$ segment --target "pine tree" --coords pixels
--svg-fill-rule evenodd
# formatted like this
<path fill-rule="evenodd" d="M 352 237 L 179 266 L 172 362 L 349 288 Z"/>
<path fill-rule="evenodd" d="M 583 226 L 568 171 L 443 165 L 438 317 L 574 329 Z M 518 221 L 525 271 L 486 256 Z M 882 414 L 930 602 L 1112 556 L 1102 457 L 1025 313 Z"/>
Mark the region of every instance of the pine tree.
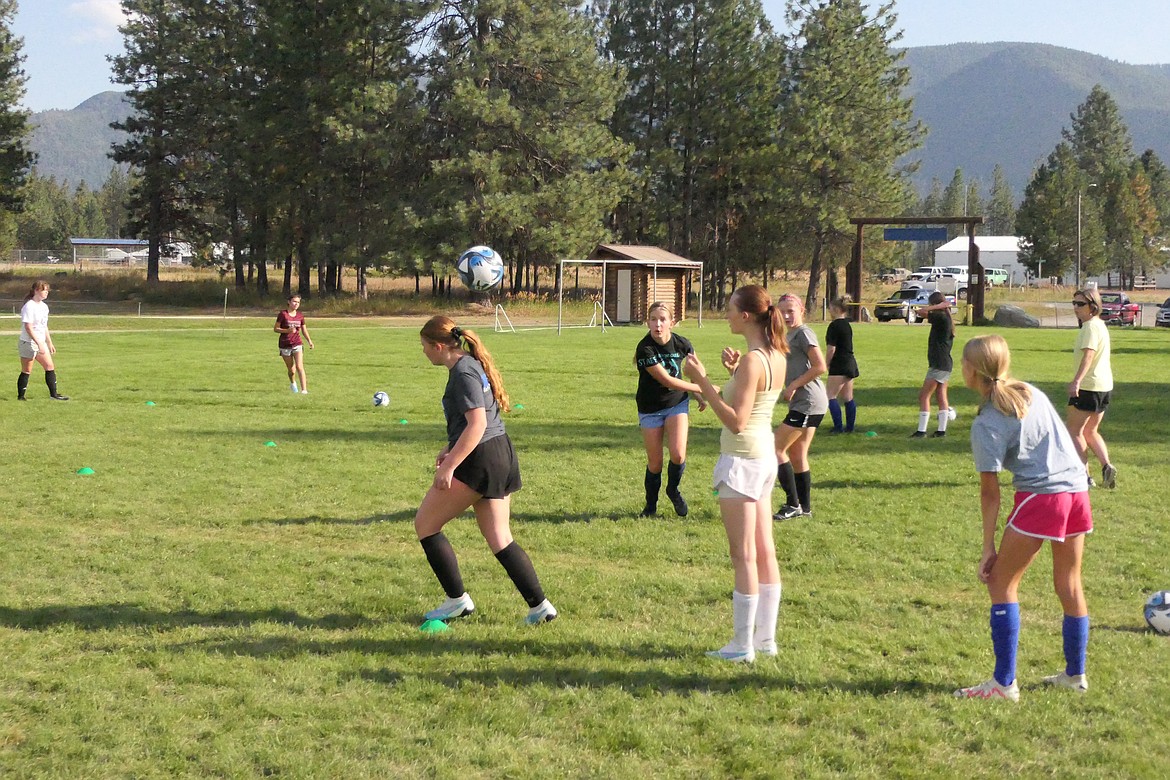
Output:
<path fill-rule="evenodd" d="M 22 40 L 13 35 L 11 26 L 17 10 L 16 0 L 0 0 L 0 248 L 6 248 L 12 241 L 15 225 L 10 215 L 21 210 L 25 182 L 35 159 L 27 144 L 29 113 L 19 105 L 24 95 L 25 75 L 23 69 Z"/>
<path fill-rule="evenodd" d="M 913 117 L 911 100 L 904 96 L 910 73 L 901 62 L 904 55 L 892 48 L 899 38 L 892 3 L 883 4 L 870 14 L 860 0 L 818 0 L 806 3 L 790 0 L 785 18 L 797 32 L 789 38 L 788 88 L 784 103 L 781 139 L 781 157 L 794 197 L 788 208 L 795 231 L 812 235 L 812 247 L 806 305 L 811 310 L 817 302 L 826 258 L 832 267 L 834 256 L 844 258 L 853 236 L 849 217 L 900 212 L 909 199 L 904 170 L 897 163 L 919 145 L 923 130 Z"/>
<path fill-rule="evenodd" d="M 1140 162 L 1150 186 L 1150 197 L 1158 214 L 1159 224 L 1159 235 L 1157 242 L 1161 248 L 1170 247 L 1170 171 L 1153 150 L 1147 149 L 1140 157 Z M 1163 255 L 1170 255 L 1170 252 L 1162 252 Z"/>
<path fill-rule="evenodd" d="M 1003 236 L 1012 235 L 1015 228 L 1016 208 L 1015 199 L 1002 166 L 997 164 L 993 171 L 986 227 L 989 235 Z"/>
<path fill-rule="evenodd" d="M 1106 264 L 1103 220 L 1098 202 L 1087 194 L 1090 190 L 1088 177 L 1078 164 L 1076 156 L 1069 143 L 1061 142 L 1036 172 L 1027 187 L 1017 215 L 1015 231 L 1022 241 L 1020 259 L 1036 277 L 1066 276 L 1075 273 L 1078 249 L 1081 255 L 1081 277 L 1092 276 L 1104 271 Z M 1078 194 L 1080 194 L 1080 242 L 1078 248 Z"/>
<path fill-rule="evenodd" d="M 608 235 L 603 220 L 614 209 L 630 181 L 623 165 L 629 150 L 607 127 L 622 86 L 617 69 L 599 57 L 591 23 L 567 0 L 533 4 L 517 0 L 445 0 L 439 5 L 443 20 L 437 31 L 438 45 L 431 54 L 427 150 L 433 161 L 433 175 L 420 192 L 418 231 L 444 239 L 433 247 L 431 259 L 440 274 L 451 267 L 459 248 L 472 244 L 490 244 L 510 262 L 512 291 L 535 290 L 538 267 L 559 257 L 585 254 Z"/>

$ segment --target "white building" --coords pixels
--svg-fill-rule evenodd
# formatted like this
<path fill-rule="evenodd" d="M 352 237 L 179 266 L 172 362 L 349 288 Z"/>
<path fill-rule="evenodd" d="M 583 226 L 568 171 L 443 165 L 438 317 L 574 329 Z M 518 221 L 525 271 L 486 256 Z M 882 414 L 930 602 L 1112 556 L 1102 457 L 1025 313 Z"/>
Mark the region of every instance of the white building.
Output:
<path fill-rule="evenodd" d="M 1024 284 L 1028 278 L 1028 270 L 1019 262 L 1019 238 L 1015 236 L 978 236 L 974 239 L 979 251 L 979 259 L 984 268 L 1002 268 L 1008 272 L 1009 284 L 1013 286 Z M 969 239 L 964 234 L 935 249 L 935 265 L 941 266 L 968 265 Z"/>
<path fill-rule="evenodd" d="M 1019 238 L 1014 236 L 975 236 L 975 242 L 979 249 L 980 261 L 984 268 L 1003 268 L 1009 272 L 1009 282 L 1012 286 L 1030 283 L 1030 272 L 1020 262 Z M 968 262 L 968 236 L 960 236 L 935 249 L 935 266 L 961 265 L 966 266 Z M 1118 274 L 1087 277 L 1086 281 L 1095 282 L 1100 289 L 1115 289 L 1118 282 Z M 1170 289 L 1170 265 L 1151 275 L 1158 289 Z M 1070 276 L 1065 281 L 1070 285 L 1074 281 Z M 1040 273 L 1047 277 L 1042 266 Z"/>

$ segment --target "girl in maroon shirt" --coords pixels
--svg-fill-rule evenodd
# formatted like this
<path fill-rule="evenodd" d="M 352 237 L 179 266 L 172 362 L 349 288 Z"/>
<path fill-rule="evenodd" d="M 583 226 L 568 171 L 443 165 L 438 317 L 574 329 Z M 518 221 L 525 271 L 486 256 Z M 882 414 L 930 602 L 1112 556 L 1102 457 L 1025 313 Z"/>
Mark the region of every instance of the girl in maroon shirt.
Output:
<path fill-rule="evenodd" d="M 288 308 L 278 314 L 273 331 L 280 334 L 278 345 L 280 354 L 286 364 L 291 392 L 296 393 L 308 394 L 306 373 L 304 368 L 302 334 L 310 349 L 315 347 L 304 321 L 304 315 L 298 311 L 301 300 L 300 295 L 291 295 L 288 300 Z"/>

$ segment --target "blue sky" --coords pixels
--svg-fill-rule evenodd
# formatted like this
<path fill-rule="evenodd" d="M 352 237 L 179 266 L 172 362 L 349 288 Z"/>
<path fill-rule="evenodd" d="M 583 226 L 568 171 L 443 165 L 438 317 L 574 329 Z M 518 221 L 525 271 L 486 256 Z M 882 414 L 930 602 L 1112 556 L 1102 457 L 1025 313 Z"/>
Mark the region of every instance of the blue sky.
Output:
<path fill-rule="evenodd" d="M 896 8 L 905 46 L 924 46 L 958 42 L 1022 41 L 1047 43 L 1090 52 L 1133 64 L 1170 63 L 1170 0 L 898 0 Z M 28 79 L 25 106 L 35 111 L 53 108 L 71 108 L 100 91 L 121 87 L 110 84 L 107 56 L 121 51 L 121 38 L 116 29 L 121 19 L 119 0 L 21 0 L 13 29 L 24 39 L 25 69 Z M 778 27 L 782 24 L 785 0 L 762 0 L 766 12 Z"/>

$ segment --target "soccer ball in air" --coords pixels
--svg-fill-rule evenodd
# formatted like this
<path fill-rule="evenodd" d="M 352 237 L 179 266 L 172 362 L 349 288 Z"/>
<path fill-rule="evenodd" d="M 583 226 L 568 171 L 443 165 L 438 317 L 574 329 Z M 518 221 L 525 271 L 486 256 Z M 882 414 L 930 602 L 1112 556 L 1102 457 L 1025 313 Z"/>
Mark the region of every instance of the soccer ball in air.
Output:
<path fill-rule="evenodd" d="M 1144 615 L 1147 623 L 1157 634 L 1170 635 L 1170 591 L 1163 590 L 1152 594 L 1147 601 L 1144 608 Z"/>
<path fill-rule="evenodd" d="M 501 256 L 489 247 L 483 246 L 475 246 L 464 252 L 459 258 L 456 264 L 456 269 L 463 284 L 471 290 L 478 292 L 485 292 L 497 286 L 503 281 L 504 271 L 504 264 Z"/>
<path fill-rule="evenodd" d="M 390 398 L 387 392 L 379 391 L 373 395 L 373 403 L 375 407 L 385 407 L 390 405 Z"/>

